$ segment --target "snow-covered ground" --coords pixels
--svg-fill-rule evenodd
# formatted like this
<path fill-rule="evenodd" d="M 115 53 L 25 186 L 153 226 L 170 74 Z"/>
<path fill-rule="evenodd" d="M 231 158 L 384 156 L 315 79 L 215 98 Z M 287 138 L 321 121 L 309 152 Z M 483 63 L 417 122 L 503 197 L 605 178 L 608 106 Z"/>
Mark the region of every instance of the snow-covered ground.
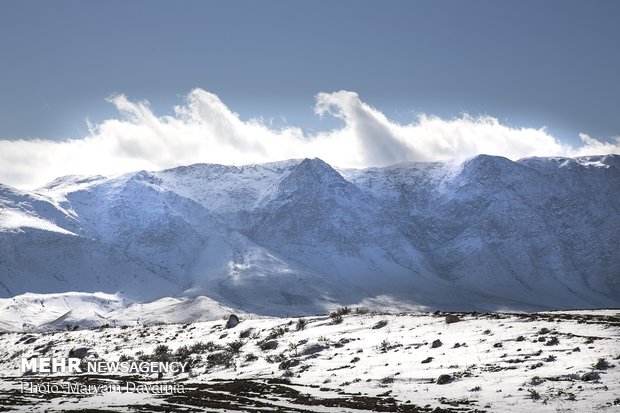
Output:
<path fill-rule="evenodd" d="M 215 320 L 231 313 L 232 309 L 203 296 L 187 299 L 168 297 L 149 302 L 139 303 L 128 300 L 119 294 L 66 292 L 53 294 L 40 294 L 28 293 L 10 298 L 0 299 L 0 331 L 18 331 L 35 332 L 61 330 L 72 330 L 110 326 L 128 326 L 170 323 L 183 323 Z"/>
<path fill-rule="evenodd" d="M 0 186 L 0 409 L 44 410 L 249 411 L 425 411 L 612 411 L 620 409 L 619 342 L 620 266 L 620 155 L 572 158 L 529 158 L 516 161 L 482 154 L 464 162 L 410 163 L 362 170 L 336 169 L 317 158 L 238 167 L 201 164 L 151 172 L 143 171 L 112 177 L 62 177 L 33 192 Z M 191 371 L 167 377 L 20 375 L 17 370 L 21 357 L 66 356 L 75 346 L 90 349 L 91 357 L 107 361 L 162 358 L 192 362 Z M 41 382 L 180 384 L 188 388 L 185 394 L 36 395 L 20 392 L 19 383 Z M 324 314 L 344 306 L 368 309 L 334 318 Z M 241 316 L 242 324 L 226 330 L 222 319 L 232 313 Z M 433 310 L 462 312 L 453 323 Z"/>
<path fill-rule="evenodd" d="M 241 318 L 241 324 L 226 330 L 224 320 L 179 324 L 116 327 L 41 333 L 5 333 L 0 336 L 0 398 L 3 408 L 21 411 L 59 411 L 93 409 L 112 411 L 279 411 L 302 412 L 390 411 L 413 412 L 447 411 L 538 412 L 570 412 L 619 411 L 620 400 L 620 310 L 538 313 L 420 313 L 380 314 L 353 309 L 340 317 L 327 315 L 298 318 Z M 188 360 L 193 365 L 188 372 L 161 377 L 110 375 L 21 375 L 18 370 L 21 357 L 66 356 L 76 346 L 90 349 L 90 359 L 109 360 Z M 149 384 L 183 384 L 186 393 L 164 395 L 110 392 L 98 395 L 58 395 L 36 396 L 19 390 L 23 380 L 93 384 L 131 381 Z"/>

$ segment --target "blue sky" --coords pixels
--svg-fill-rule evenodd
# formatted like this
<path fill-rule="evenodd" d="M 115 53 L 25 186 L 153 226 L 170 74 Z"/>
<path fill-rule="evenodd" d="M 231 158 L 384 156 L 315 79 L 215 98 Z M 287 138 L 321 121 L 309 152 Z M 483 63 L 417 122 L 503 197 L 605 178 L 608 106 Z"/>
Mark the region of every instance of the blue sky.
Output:
<path fill-rule="evenodd" d="M 76 137 L 86 132 L 84 119 L 100 120 L 114 115 L 115 109 L 103 99 L 114 93 L 123 93 L 132 99 L 148 99 L 158 113 L 165 113 L 193 88 L 200 87 L 215 93 L 241 116 L 287 117 L 288 121 L 306 128 L 323 129 L 329 120 L 318 120 L 312 112 L 313 96 L 320 91 L 354 90 L 366 101 L 394 119 L 408 121 L 412 112 L 424 112 L 450 118 L 462 112 L 489 114 L 516 126 L 544 126 L 570 140 L 582 131 L 601 138 L 620 134 L 620 23 L 620 4 L 616 1 L 466 1 L 345 1 L 303 2 L 289 1 L 249 2 L 73 1 L 39 2 L 3 0 L 0 4 L 0 138 L 48 137 Z"/>
<path fill-rule="evenodd" d="M 399 124 L 415 123 L 418 114 L 435 115 L 447 120 L 466 114 L 490 116 L 510 127 L 544 129 L 562 143 L 579 146 L 581 132 L 607 143 L 620 133 L 620 23 L 620 2 L 614 1 L 264 1 L 181 1 L 107 1 L 103 2 L 69 1 L 40 2 L 3 0 L 0 5 L 0 140 L 82 138 L 89 135 L 86 119 L 97 125 L 107 119 L 119 118 L 118 109 L 105 98 L 123 93 L 131 102 L 148 100 L 155 115 L 171 114 L 195 87 L 213 93 L 244 121 L 259 116 L 276 128 L 291 124 L 311 135 L 346 125 L 346 120 L 332 116 L 319 117 L 313 112 L 318 92 L 355 91 L 363 101 Z"/>

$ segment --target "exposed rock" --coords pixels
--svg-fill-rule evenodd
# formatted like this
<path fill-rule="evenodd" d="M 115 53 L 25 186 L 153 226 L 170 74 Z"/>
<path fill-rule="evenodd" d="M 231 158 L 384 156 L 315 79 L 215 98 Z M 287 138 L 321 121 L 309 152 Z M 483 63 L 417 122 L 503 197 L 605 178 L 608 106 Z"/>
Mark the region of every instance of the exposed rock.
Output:
<path fill-rule="evenodd" d="M 260 344 L 260 346 L 261 350 L 265 351 L 269 350 L 273 350 L 277 348 L 279 344 L 278 341 L 274 340 L 269 340 Z"/>
<path fill-rule="evenodd" d="M 453 379 L 451 375 L 446 374 L 442 374 L 437 378 L 436 383 L 440 385 L 447 384 L 453 381 Z"/>
<path fill-rule="evenodd" d="M 292 367 L 298 366 L 300 364 L 300 360 L 298 359 L 289 359 L 284 361 L 279 365 L 279 369 L 284 370 L 286 370 Z"/>
<path fill-rule="evenodd" d="M 236 327 L 239 323 L 239 318 L 234 314 L 230 314 L 225 326 L 227 329 Z"/>
<path fill-rule="evenodd" d="M 32 335 L 26 334 L 27 335 L 23 335 L 16 343 L 16 344 L 21 343 L 27 344 L 31 343 L 36 340 L 36 337 Z"/>
<path fill-rule="evenodd" d="M 329 346 L 319 343 L 313 343 L 304 347 L 300 352 L 301 355 L 309 355 L 321 352 L 327 349 L 328 347 Z"/>
<path fill-rule="evenodd" d="M 445 318 L 445 322 L 448 324 L 450 324 L 462 321 L 460 317 L 458 315 L 454 314 L 447 314 Z"/>
<path fill-rule="evenodd" d="M 245 330 L 241 332 L 240 331 L 239 337 L 242 338 L 249 338 L 253 330 L 252 328 L 249 328 Z"/>
<path fill-rule="evenodd" d="M 386 320 L 381 320 L 372 326 L 372 329 L 380 329 L 384 327 L 388 324 L 388 321 Z"/>
<path fill-rule="evenodd" d="M 442 346 L 443 344 L 438 338 L 431 343 L 431 348 L 437 348 Z"/>
<path fill-rule="evenodd" d="M 78 358 L 82 359 L 89 356 L 94 355 L 96 355 L 95 351 L 91 348 L 87 347 L 74 347 L 69 351 L 69 355 L 67 355 L 71 358 Z"/>
<path fill-rule="evenodd" d="M 553 337 L 548 341 L 547 341 L 545 345 L 548 346 L 558 345 L 559 343 L 559 339 L 557 337 Z"/>
<path fill-rule="evenodd" d="M 339 348 L 345 347 L 343 346 L 347 344 L 352 340 L 348 338 L 347 338 L 343 338 L 334 344 L 334 347 Z"/>

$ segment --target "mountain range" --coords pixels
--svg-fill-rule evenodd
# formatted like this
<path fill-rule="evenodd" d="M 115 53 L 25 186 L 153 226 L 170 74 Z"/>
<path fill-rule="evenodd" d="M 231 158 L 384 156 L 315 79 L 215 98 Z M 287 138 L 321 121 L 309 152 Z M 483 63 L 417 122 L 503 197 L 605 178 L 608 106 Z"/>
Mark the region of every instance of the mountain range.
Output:
<path fill-rule="evenodd" d="M 26 293 L 117 293 L 131 302 L 145 302 L 173 296 L 177 300 L 201 300 L 245 312 L 264 315 L 295 315 L 322 312 L 335 306 L 350 305 L 402 309 L 483 310 L 527 310 L 620 307 L 620 155 L 567 158 L 526 158 L 514 162 L 503 157 L 480 155 L 462 162 L 405 163 L 381 168 L 337 169 L 316 158 L 237 167 L 201 163 L 154 172 L 141 171 L 117 176 L 65 176 L 31 192 L 0 184 L 0 297 L 13 297 Z"/>

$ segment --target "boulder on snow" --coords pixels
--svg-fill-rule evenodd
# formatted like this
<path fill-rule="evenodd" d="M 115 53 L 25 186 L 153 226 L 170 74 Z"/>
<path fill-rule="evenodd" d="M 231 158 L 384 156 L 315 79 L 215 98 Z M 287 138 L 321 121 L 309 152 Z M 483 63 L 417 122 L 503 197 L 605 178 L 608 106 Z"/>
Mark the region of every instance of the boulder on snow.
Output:
<path fill-rule="evenodd" d="M 372 329 L 380 329 L 384 327 L 388 324 L 388 321 L 386 320 L 381 320 L 372 326 Z"/>
<path fill-rule="evenodd" d="M 328 346 L 320 343 L 311 343 L 313 344 L 309 344 L 303 348 L 300 352 L 300 354 L 304 356 L 309 355 L 311 355 L 323 351 L 328 348 Z"/>
<path fill-rule="evenodd" d="M 451 375 L 447 374 L 442 374 L 437 378 L 436 383 L 440 385 L 447 384 L 453 381 L 453 379 Z"/>
<path fill-rule="evenodd" d="M 260 344 L 259 347 L 264 351 L 273 350 L 277 348 L 278 346 L 278 341 L 274 340 L 269 340 Z"/>
<path fill-rule="evenodd" d="M 82 359 L 89 356 L 94 355 L 96 355 L 95 351 L 91 348 L 87 347 L 75 347 L 70 350 L 68 354 L 69 358 L 78 358 Z"/>
<path fill-rule="evenodd" d="M 461 319 L 458 315 L 454 314 L 448 314 L 447 316 L 446 314 L 445 320 L 446 324 L 450 324 L 462 321 Z"/>
<path fill-rule="evenodd" d="M 239 323 L 239 318 L 234 314 L 230 314 L 227 322 L 226 323 L 225 328 L 227 328 L 227 329 L 236 327 Z"/>
<path fill-rule="evenodd" d="M 442 346 L 444 344 L 438 339 L 437 339 L 433 341 L 431 345 L 431 348 L 437 348 Z"/>

